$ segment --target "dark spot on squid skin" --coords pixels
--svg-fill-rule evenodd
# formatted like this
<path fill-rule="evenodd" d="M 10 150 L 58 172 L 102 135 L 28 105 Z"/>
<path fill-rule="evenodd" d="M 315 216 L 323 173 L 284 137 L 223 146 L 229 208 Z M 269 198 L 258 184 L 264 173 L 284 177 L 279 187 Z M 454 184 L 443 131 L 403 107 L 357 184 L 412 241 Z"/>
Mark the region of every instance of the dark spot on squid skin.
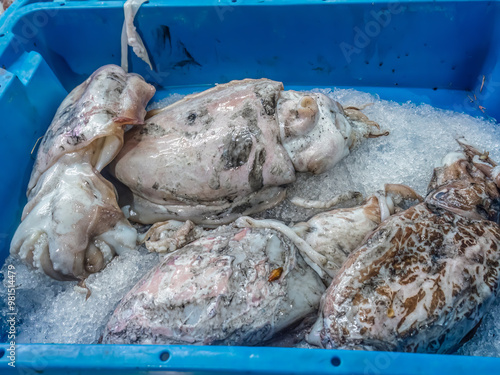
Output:
<path fill-rule="evenodd" d="M 86 141 L 86 136 L 82 133 L 83 134 L 72 135 L 68 136 L 68 137 L 66 140 L 68 144 L 74 146 Z"/>
<path fill-rule="evenodd" d="M 269 116 L 273 116 L 275 115 L 276 107 L 276 102 L 277 102 L 275 93 L 273 95 L 267 98 L 263 98 L 261 99 L 261 103 L 264 109 L 264 112 Z"/>
<path fill-rule="evenodd" d="M 224 164 L 224 169 L 227 170 L 234 168 L 237 168 L 243 165 L 248 161 L 253 144 L 252 136 L 248 130 L 244 130 L 234 135 L 235 134 L 231 134 L 226 140 L 224 150 L 221 158 Z"/>
<path fill-rule="evenodd" d="M 260 138 L 261 132 L 260 128 L 258 126 L 258 121 L 257 114 L 256 110 L 247 103 L 246 103 L 242 110 L 238 111 L 230 117 L 232 120 L 236 120 L 238 118 L 244 118 L 247 122 L 247 128 L 250 133 L 257 138 Z"/>
<path fill-rule="evenodd" d="M 290 109 L 292 110 L 289 110 L 289 115 L 288 117 L 293 119 L 293 118 L 297 119 L 301 118 L 300 117 L 298 110 L 294 109 Z"/>
<path fill-rule="evenodd" d="M 189 112 L 186 118 L 186 124 L 187 126 L 191 126 L 200 121 L 208 128 L 212 124 L 214 120 L 212 116 L 207 115 L 209 114 L 207 107 L 202 107 L 202 108 L 196 111 L 197 112 Z"/>
<path fill-rule="evenodd" d="M 200 118 L 205 118 L 203 117 L 207 116 L 211 119 L 212 122 L 213 120 L 213 118 L 209 117 L 211 116 L 208 116 L 209 112 L 207 108 L 206 107 L 202 107 L 198 112 L 197 116 Z"/>
<path fill-rule="evenodd" d="M 159 187 L 159 183 L 157 182 L 155 182 L 152 187 L 152 189 L 157 190 L 158 190 Z"/>
<path fill-rule="evenodd" d="M 264 93 L 264 95 L 257 89 L 255 92 L 256 97 L 260 99 L 263 109 L 264 114 L 268 115 L 269 116 L 274 116 L 276 111 L 277 103 L 277 93 L 273 92 L 269 94 Z"/>
<path fill-rule="evenodd" d="M 139 132 L 140 135 L 147 135 L 156 138 L 164 136 L 167 132 L 166 130 L 155 123 L 148 123 L 141 127 L 141 128 Z"/>
<path fill-rule="evenodd" d="M 121 84 L 125 83 L 124 82 L 124 80 L 121 76 L 114 72 L 110 72 L 104 76 L 106 77 L 104 78 L 109 79 L 115 81 Z"/>
<path fill-rule="evenodd" d="M 184 132 L 183 135 L 184 137 L 189 139 L 193 139 L 197 137 L 199 133 L 197 132 Z"/>
<path fill-rule="evenodd" d="M 250 171 L 249 176 L 249 183 L 252 191 L 260 190 L 263 186 L 263 165 L 266 159 L 266 149 L 261 149 L 256 152 L 254 162 Z"/>
<path fill-rule="evenodd" d="M 114 91 L 120 95 L 123 93 L 124 87 L 123 85 L 119 85 L 112 90 Z"/>
<path fill-rule="evenodd" d="M 70 119 L 75 117 L 75 113 L 78 102 L 70 102 L 58 116 L 60 120 L 66 122 L 66 120 L 70 121 Z M 63 128 L 64 127 L 62 127 L 58 129 L 57 134 L 61 133 Z M 85 104 L 84 102 L 82 106 L 86 105 Z"/>
<path fill-rule="evenodd" d="M 47 153 L 50 148 L 50 146 L 53 142 L 52 143 L 53 138 L 58 134 L 56 134 L 50 129 L 47 130 L 47 131 L 40 142 L 39 151 L 41 150 Z M 36 163 L 38 163 L 38 159 L 37 158 Z"/>
<path fill-rule="evenodd" d="M 248 104 L 246 105 L 245 105 L 241 112 L 237 115 L 241 115 L 242 118 L 249 119 L 256 118 L 254 109 L 252 109 Z"/>
<path fill-rule="evenodd" d="M 67 104 L 61 112 L 57 114 L 57 121 L 60 123 L 69 123 L 71 126 L 60 126 L 55 129 L 49 128 L 42 139 L 40 143 L 40 151 L 48 152 L 50 148 L 53 143 L 53 139 L 58 136 L 65 133 L 71 132 L 72 129 L 71 124 L 73 120 L 72 119 L 76 118 L 75 112 L 78 102 L 72 102 Z M 71 145 L 78 143 L 71 143 L 76 140 L 71 141 L 71 140 L 67 143 Z"/>
<path fill-rule="evenodd" d="M 204 123 L 206 127 L 210 127 L 214 120 L 214 118 L 210 116 L 207 116 L 204 121 Z"/>
<path fill-rule="evenodd" d="M 196 113 L 190 113 L 187 118 L 187 123 L 188 125 L 192 125 L 194 122 L 197 116 L 196 117 Z"/>
<path fill-rule="evenodd" d="M 288 120 L 285 120 L 284 131 L 285 138 L 289 138 L 291 135 L 290 129 L 289 122 Z M 282 141 L 278 140 L 277 143 L 279 143 Z"/>

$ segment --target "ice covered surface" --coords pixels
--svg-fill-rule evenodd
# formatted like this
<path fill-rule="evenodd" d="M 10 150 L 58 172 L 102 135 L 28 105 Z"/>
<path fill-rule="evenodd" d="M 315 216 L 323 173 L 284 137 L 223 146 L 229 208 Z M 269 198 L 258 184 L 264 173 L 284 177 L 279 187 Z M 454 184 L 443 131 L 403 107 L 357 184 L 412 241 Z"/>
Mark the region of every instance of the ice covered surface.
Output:
<path fill-rule="evenodd" d="M 143 247 L 138 251 L 129 251 L 116 258 L 102 271 L 87 278 L 86 285 L 92 291 L 90 296 L 86 301 L 86 290 L 75 291 L 76 282 L 62 282 L 56 281 L 39 272 L 35 272 L 19 261 L 11 257 L 7 259 L 2 271 L 6 276 L 6 266 L 10 264 L 15 265 L 16 279 L 16 301 L 18 325 L 17 343 L 75 343 L 82 344 L 97 343 L 104 327 L 118 302 L 135 284 L 158 260 L 158 254 L 149 254 Z M 0 310 L 1 320 L 5 319 L 6 307 L 2 306 Z M 6 288 L 1 288 L 1 294 L 6 294 Z M 2 295 L 1 300 L 6 301 L 7 297 Z"/>
<path fill-rule="evenodd" d="M 340 90 L 318 90 L 345 105 L 375 104 L 362 110 L 370 119 L 379 123 L 383 129 L 390 131 L 390 136 L 367 140 L 332 170 L 322 175 L 299 174 L 297 182 L 288 189 L 288 196 L 327 200 L 339 193 L 348 190 L 355 190 L 368 194 L 383 188 L 384 183 L 402 183 L 410 186 L 424 196 L 433 170 L 447 153 L 459 149 L 455 139 L 462 136 L 482 151 L 489 151 L 493 160 L 500 161 L 500 127 L 495 123 L 455 112 L 435 109 L 427 105 L 401 104 L 380 100 L 375 96 L 353 90 Z M 86 302 L 85 295 L 74 291 L 74 283 L 56 282 L 43 275 L 34 273 L 15 261 L 17 275 L 16 304 L 18 308 L 19 328 L 18 342 L 97 343 L 102 330 L 118 301 L 157 260 L 157 255 L 142 251 L 128 253 L 115 259 L 103 272 L 88 278 L 87 284 L 93 293 Z M 474 338 L 459 350 L 459 354 L 490 356 L 500 356 L 500 322 L 495 317 L 500 314 L 500 298 L 486 317 Z M 282 204 L 260 215 L 264 217 L 280 218 L 288 222 L 304 220 L 314 211 L 298 209 L 285 200 Z M 174 94 L 158 102 L 150 104 L 148 110 L 168 105 L 182 98 L 180 94 Z M 0 315 L 7 309 L 0 303 Z M 0 301 L 6 301 L 5 295 L 0 295 Z M 1 288 L 0 294 L 6 294 L 5 288 Z M 14 262 L 9 258 L 5 264 Z M 308 347 L 303 343 L 298 343 L 302 347 Z"/>
<path fill-rule="evenodd" d="M 178 101 L 183 98 L 184 98 L 185 95 L 174 93 L 158 101 L 152 102 L 146 107 L 148 111 L 165 107 Z"/>

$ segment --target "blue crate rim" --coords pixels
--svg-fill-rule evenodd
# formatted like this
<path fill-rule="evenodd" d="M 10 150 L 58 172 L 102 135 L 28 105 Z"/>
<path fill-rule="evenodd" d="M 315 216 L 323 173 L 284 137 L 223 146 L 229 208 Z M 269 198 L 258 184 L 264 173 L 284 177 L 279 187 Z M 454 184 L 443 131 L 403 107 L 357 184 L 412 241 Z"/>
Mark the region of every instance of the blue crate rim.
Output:
<path fill-rule="evenodd" d="M 384 374 L 421 374 L 423 369 L 427 372 L 448 370 L 454 373 L 494 373 L 500 367 L 500 358 L 474 357 L 452 355 L 444 356 L 440 355 L 385 352 L 361 352 L 325 349 L 321 350 L 292 348 L 248 347 L 217 347 L 165 345 L 87 345 L 65 344 L 18 344 L 16 348 L 17 354 L 16 367 L 34 369 L 44 366 L 48 369 L 62 369 L 72 365 L 81 370 L 98 368 L 120 370 L 223 371 L 240 371 L 242 363 L 246 365 L 245 371 L 251 373 L 271 372 L 275 373 L 318 374 L 335 372 L 339 374 L 356 373 L 380 373 L 382 368 Z M 3 52 L 3 46 L 7 46 L 15 35 L 9 31 L 21 17 L 41 9 L 56 9 L 64 5 L 73 9 L 106 7 L 119 8 L 123 6 L 124 0 L 98 2 L 94 1 L 36 2 L 17 0 L 0 18 L 0 57 Z M 332 0 L 288 1 L 284 0 L 272 1 L 250 0 L 223 0 L 217 3 L 207 0 L 196 0 L 186 3 L 181 0 L 150 0 L 144 7 L 167 6 L 247 6 L 272 5 L 347 4 L 389 4 L 394 2 L 375 0 L 338 1 Z M 0 369 L 8 369 L 10 343 L 0 344 Z M 435 2 L 416 0 L 401 0 L 401 4 L 427 4 Z M 475 2 L 470 0 L 441 0 L 441 2 Z M 79 353 L 84 360 L 75 363 L 75 353 Z M 286 360 L 290 353 L 301 361 L 292 361 Z M 37 358 L 45 358 L 45 364 L 37 362 Z M 500 0 L 492 0 L 492 4 Z M 231 361 L 232 365 L 227 365 Z"/>
<path fill-rule="evenodd" d="M 362 352 L 347 350 L 256 347 L 162 345 L 88 345 L 66 344 L 21 344 L 16 346 L 16 367 L 20 369 L 32 369 L 36 371 L 66 369 L 70 366 L 76 370 L 91 370 L 149 371 L 158 370 L 181 371 L 208 371 L 229 372 L 242 371 L 253 374 L 271 372 L 275 374 L 370 374 L 383 373 L 387 375 L 403 374 L 408 375 L 437 372 L 445 370 L 455 374 L 486 373 L 494 373 L 500 364 L 500 358 L 482 357 L 472 357 L 455 355 L 415 354 L 411 353 L 366 351 Z M 0 360 L 0 369 L 9 369 L 9 344 L 0 344 L 0 353 L 4 353 Z M 77 356 L 81 361 L 75 362 Z"/>

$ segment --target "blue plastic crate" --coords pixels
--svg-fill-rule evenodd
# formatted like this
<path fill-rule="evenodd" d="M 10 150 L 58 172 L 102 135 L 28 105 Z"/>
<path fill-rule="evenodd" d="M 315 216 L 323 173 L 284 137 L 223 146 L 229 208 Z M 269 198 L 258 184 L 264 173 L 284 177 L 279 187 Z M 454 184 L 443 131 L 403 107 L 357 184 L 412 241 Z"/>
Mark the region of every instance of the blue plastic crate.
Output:
<path fill-rule="evenodd" d="M 189 93 L 234 79 L 266 77 L 284 82 L 287 88 L 306 89 L 317 87 L 348 87 L 379 94 L 382 99 L 421 102 L 474 115 L 500 119 L 500 1 L 406 1 L 396 2 L 335 0 L 331 1 L 197 0 L 154 0 L 142 6 L 136 18 L 136 23 L 153 62 L 153 72 L 136 56 L 130 56 L 130 70 L 140 74 L 157 87 L 156 101 L 172 93 Z M 2 171 L 0 223 L 0 264 L 7 257 L 11 239 L 26 201 L 25 192 L 33 161 L 31 151 L 38 138 L 43 135 L 59 104 L 69 91 L 104 64 L 120 64 L 120 37 L 123 20 L 123 1 L 48 1 L 18 0 L 0 18 L 0 123 L 4 131 L 0 141 L 0 149 L 6 154 L 0 165 Z M 154 346 L 62 345 L 18 345 L 16 349 L 16 369 L 9 366 L 9 344 L 0 344 L 0 373 L 81 373 L 89 369 L 104 373 L 167 371 L 206 373 L 385 374 L 496 373 L 500 367 L 500 359 L 394 353 L 270 348 Z"/>

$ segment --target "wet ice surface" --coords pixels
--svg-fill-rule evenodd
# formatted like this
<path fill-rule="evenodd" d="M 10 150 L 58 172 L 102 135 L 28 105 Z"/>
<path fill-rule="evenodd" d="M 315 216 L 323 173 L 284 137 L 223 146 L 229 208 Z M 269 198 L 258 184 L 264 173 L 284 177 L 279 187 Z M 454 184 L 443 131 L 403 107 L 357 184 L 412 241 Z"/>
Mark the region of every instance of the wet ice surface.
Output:
<path fill-rule="evenodd" d="M 288 189 L 288 196 L 327 200 L 340 192 L 354 190 L 369 194 L 383 188 L 384 183 L 402 183 L 410 186 L 424 196 L 433 169 L 447 153 L 459 149 L 455 139 L 462 136 L 482 151 L 489 151 L 493 160 L 500 161 L 500 128 L 496 123 L 449 111 L 435 109 L 428 105 L 402 104 L 380 100 L 375 96 L 353 90 L 317 90 L 346 105 L 359 105 L 375 103 L 362 111 L 371 119 L 379 123 L 383 129 L 390 131 L 390 136 L 367 140 L 332 170 L 326 174 L 315 176 L 300 173 L 296 182 Z M 86 302 L 85 295 L 74 291 L 74 283 L 56 282 L 43 275 L 34 273 L 16 261 L 17 282 L 16 303 L 18 308 L 19 328 L 18 342 L 89 343 L 97 342 L 104 326 L 116 305 L 123 296 L 149 268 L 158 261 L 158 256 L 141 250 L 117 257 L 104 271 L 88 278 L 87 284 L 93 293 Z M 500 322 L 494 317 L 500 315 L 500 298 L 486 317 L 474 338 L 460 349 L 458 353 L 467 355 L 500 356 Z M 296 222 L 308 218 L 314 211 L 298 209 L 286 201 L 259 216 L 277 218 L 289 222 Z M 148 109 L 158 108 L 181 99 L 183 95 L 175 94 L 150 105 Z M 0 313 L 4 313 L 7 309 L 0 305 Z M 309 346 L 302 342 L 297 345 L 303 347 Z M 0 301 L 7 301 L 2 294 Z M 6 293 L 4 287 L 1 293 Z"/>
<path fill-rule="evenodd" d="M 16 259 L 8 258 L 1 272 L 6 274 L 6 266 L 10 264 L 15 265 L 16 279 L 16 301 L 18 325 L 17 343 L 73 343 L 84 344 L 97 343 L 104 327 L 118 302 L 152 266 L 158 262 L 158 255 L 148 253 L 146 249 L 142 248 L 137 251 L 130 251 L 117 257 L 101 272 L 90 276 L 85 283 L 92 292 L 86 301 L 86 290 L 75 291 L 76 282 L 61 282 L 53 280 L 41 273 L 33 271 Z M 2 307 L 0 311 L 4 313 L 7 309 Z M 6 291 L 3 287 L 1 293 L 5 295 Z M 1 296 L 2 301 L 6 300 L 6 296 Z"/>
<path fill-rule="evenodd" d="M 158 101 L 152 102 L 148 105 L 146 109 L 148 111 L 165 107 L 178 101 L 183 98 L 184 98 L 185 95 L 175 93 L 168 96 L 163 99 Z"/>

